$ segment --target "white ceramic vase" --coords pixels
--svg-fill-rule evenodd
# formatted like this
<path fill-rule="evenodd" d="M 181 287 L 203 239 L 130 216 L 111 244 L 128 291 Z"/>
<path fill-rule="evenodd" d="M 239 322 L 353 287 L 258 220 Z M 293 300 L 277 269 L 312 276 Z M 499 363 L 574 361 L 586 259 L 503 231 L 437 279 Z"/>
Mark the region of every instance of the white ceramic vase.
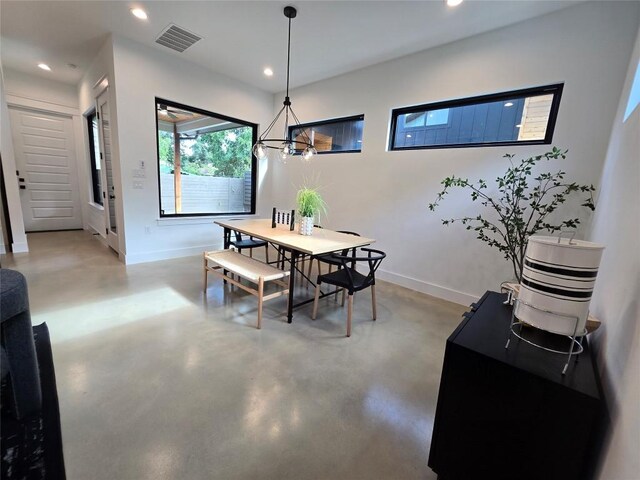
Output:
<path fill-rule="evenodd" d="M 313 231 L 314 223 L 314 217 L 301 217 L 299 224 L 299 233 L 302 235 L 308 235 L 306 236 L 312 235 Z"/>
<path fill-rule="evenodd" d="M 535 327 L 554 333 L 566 335 L 582 334 L 585 328 L 589 310 L 589 306 L 604 246 L 590 242 L 549 236 L 532 236 L 528 241 L 523 271 L 515 314 L 518 319 Z"/>

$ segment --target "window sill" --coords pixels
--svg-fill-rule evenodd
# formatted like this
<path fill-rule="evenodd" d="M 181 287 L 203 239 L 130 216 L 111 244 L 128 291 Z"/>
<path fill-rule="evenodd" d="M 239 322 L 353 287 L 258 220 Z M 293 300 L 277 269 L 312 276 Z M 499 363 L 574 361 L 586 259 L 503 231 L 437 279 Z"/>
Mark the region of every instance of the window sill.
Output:
<path fill-rule="evenodd" d="M 258 218 L 257 214 L 248 214 L 240 215 L 237 214 L 233 215 L 202 216 L 195 217 L 169 218 L 160 218 L 156 219 L 156 224 L 161 227 L 179 225 L 188 225 L 211 224 L 217 220 L 227 220 L 233 218 Z"/>

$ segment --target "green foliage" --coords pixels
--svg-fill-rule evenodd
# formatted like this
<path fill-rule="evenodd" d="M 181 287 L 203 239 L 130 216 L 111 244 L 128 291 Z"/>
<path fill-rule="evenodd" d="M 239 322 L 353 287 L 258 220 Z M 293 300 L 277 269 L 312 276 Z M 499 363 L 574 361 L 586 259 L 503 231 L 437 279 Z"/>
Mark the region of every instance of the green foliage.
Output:
<path fill-rule="evenodd" d="M 242 178 L 245 172 L 251 169 L 252 128 L 247 127 L 240 127 L 232 129 L 201 134 L 194 140 L 181 140 L 181 172 L 194 175 L 228 177 Z M 160 131 L 158 136 L 159 146 L 159 158 L 161 170 L 166 169 L 171 172 L 174 166 L 173 155 L 173 134 L 166 132 Z"/>
<path fill-rule="evenodd" d="M 162 173 L 173 170 L 174 145 L 173 140 L 173 136 L 171 133 L 163 131 L 159 131 L 158 139 L 159 155 L 160 168 Z"/>
<path fill-rule="evenodd" d="M 298 191 L 296 199 L 299 213 L 303 217 L 314 217 L 322 213 L 326 214 L 326 204 L 317 190 L 318 189 L 310 188 L 305 186 Z"/>
<path fill-rule="evenodd" d="M 472 201 L 479 201 L 482 206 L 491 209 L 497 216 L 497 221 L 490 221 L 483 213 L 473 217 L 466 217 L 442 220 L 443 225 L 450 225 L 457 221 L 476 233 L 476 238 L 499 250 L 507 260 L 511 261 L 516 278 L 520 281 L 522 273 L 526 246 L 529 237 L 540 231 L 556 232 L 568 228 L 576 228 L 580 222 L 579 218 L 571 218 L 563 220 L 552 220 L 549 216 L 564 204 L 569 196 L 577 192 L 589 194 L 580 205 L 595 210 L 592 193 L 595 189 L 593 185 L 580 185 L 574 182 L 570 183 L 565 180 L 566 172 L 560 170 L 555 173 L 543 173 L 531 178 L 534 167 L 543 160 L 565 159 L 567 151 L 553 147 L 551 152 L 521 160 L 519 164 L 514 165 L 513 161 L 514 155 L 508 154 L 504 156 L 511 164 L 504 175 L 496 178 L 498 192 L 494 195 L 488 195 L 488 183 L 480 178 L 475 184 L 466 179 L 454 176 L 445 178 L 441 183 L 444 187 L 437 197 L 434 203 L 429 204 L 429 209 L 433 212 L 451 188 L 459 187 L 469 191 Z"/>

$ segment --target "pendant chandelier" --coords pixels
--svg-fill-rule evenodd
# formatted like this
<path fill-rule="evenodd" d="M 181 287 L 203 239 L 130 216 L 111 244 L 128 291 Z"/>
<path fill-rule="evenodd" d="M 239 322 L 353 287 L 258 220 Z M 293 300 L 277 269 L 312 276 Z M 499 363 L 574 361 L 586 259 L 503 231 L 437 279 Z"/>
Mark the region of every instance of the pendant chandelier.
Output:
<path fill-rule="evenodd" d="M 291 126 L 299 126 L 300 122 L 291 107 L 289 92 L 290 55 L 291 39 L 291 20 L 297 16 L 297 10 L 291 6 L 284 7 L 284 15 L 289 19 L 288 36 L 288 43 L 286 93 L 282 107 L 276 116 L 259 138 L 252 150 L 253 154 L 259 159 L 265 158 L 270 150 L 277 150 L 278 159 L 284 163 L 297 151 L 302 150 L 302 159 L 309 162 L 317 153 L 316 149 L 304 129 L 300 129 L 300 132 L 295 139 L 290 137 L 289 132 L 289 121 L 293 122 Z M 272 129 L 284 113 L 284 134 L 282 138 L 277 138 L 269 137 Z"/>

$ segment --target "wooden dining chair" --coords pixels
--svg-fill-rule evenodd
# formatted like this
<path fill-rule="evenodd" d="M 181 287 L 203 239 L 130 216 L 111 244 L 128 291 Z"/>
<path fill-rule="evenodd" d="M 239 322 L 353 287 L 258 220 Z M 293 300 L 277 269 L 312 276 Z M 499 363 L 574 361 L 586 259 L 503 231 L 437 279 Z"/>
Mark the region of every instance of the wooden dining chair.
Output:
<path fill-rule="evenodd" d="M 317 310 L 321 286 L 324 283 L 345 289 L 348 293 L 347 332 L 346 336 L 351 337 L 352 310 L 353 308 L 353 296 L 355 292 L 371 287 L 372 297 L 372 306 L 373 320 L 375 321 L 377 316 L 376 309 L 375 282 L 375 273 L 381 262 L 387 256 L 383 251 L 367 248 L 361 248 L 359 252 L 356 252 L 352 255 L 345 255 L 333 254 L 332 256 L 341 263 L 341 267 L 337 270 L 330 273 L 318 275 L 316 285 L 312 316 L 315 321 L 317 314 Z M 368 265 L 368 273 L 365 275 L 357 271 L 356 267 L 359 263 Z M 366 255 L 358 256 L 360 252 L 366 253 Z M 344 306 L 344 295 L 342 304 Z"/>

